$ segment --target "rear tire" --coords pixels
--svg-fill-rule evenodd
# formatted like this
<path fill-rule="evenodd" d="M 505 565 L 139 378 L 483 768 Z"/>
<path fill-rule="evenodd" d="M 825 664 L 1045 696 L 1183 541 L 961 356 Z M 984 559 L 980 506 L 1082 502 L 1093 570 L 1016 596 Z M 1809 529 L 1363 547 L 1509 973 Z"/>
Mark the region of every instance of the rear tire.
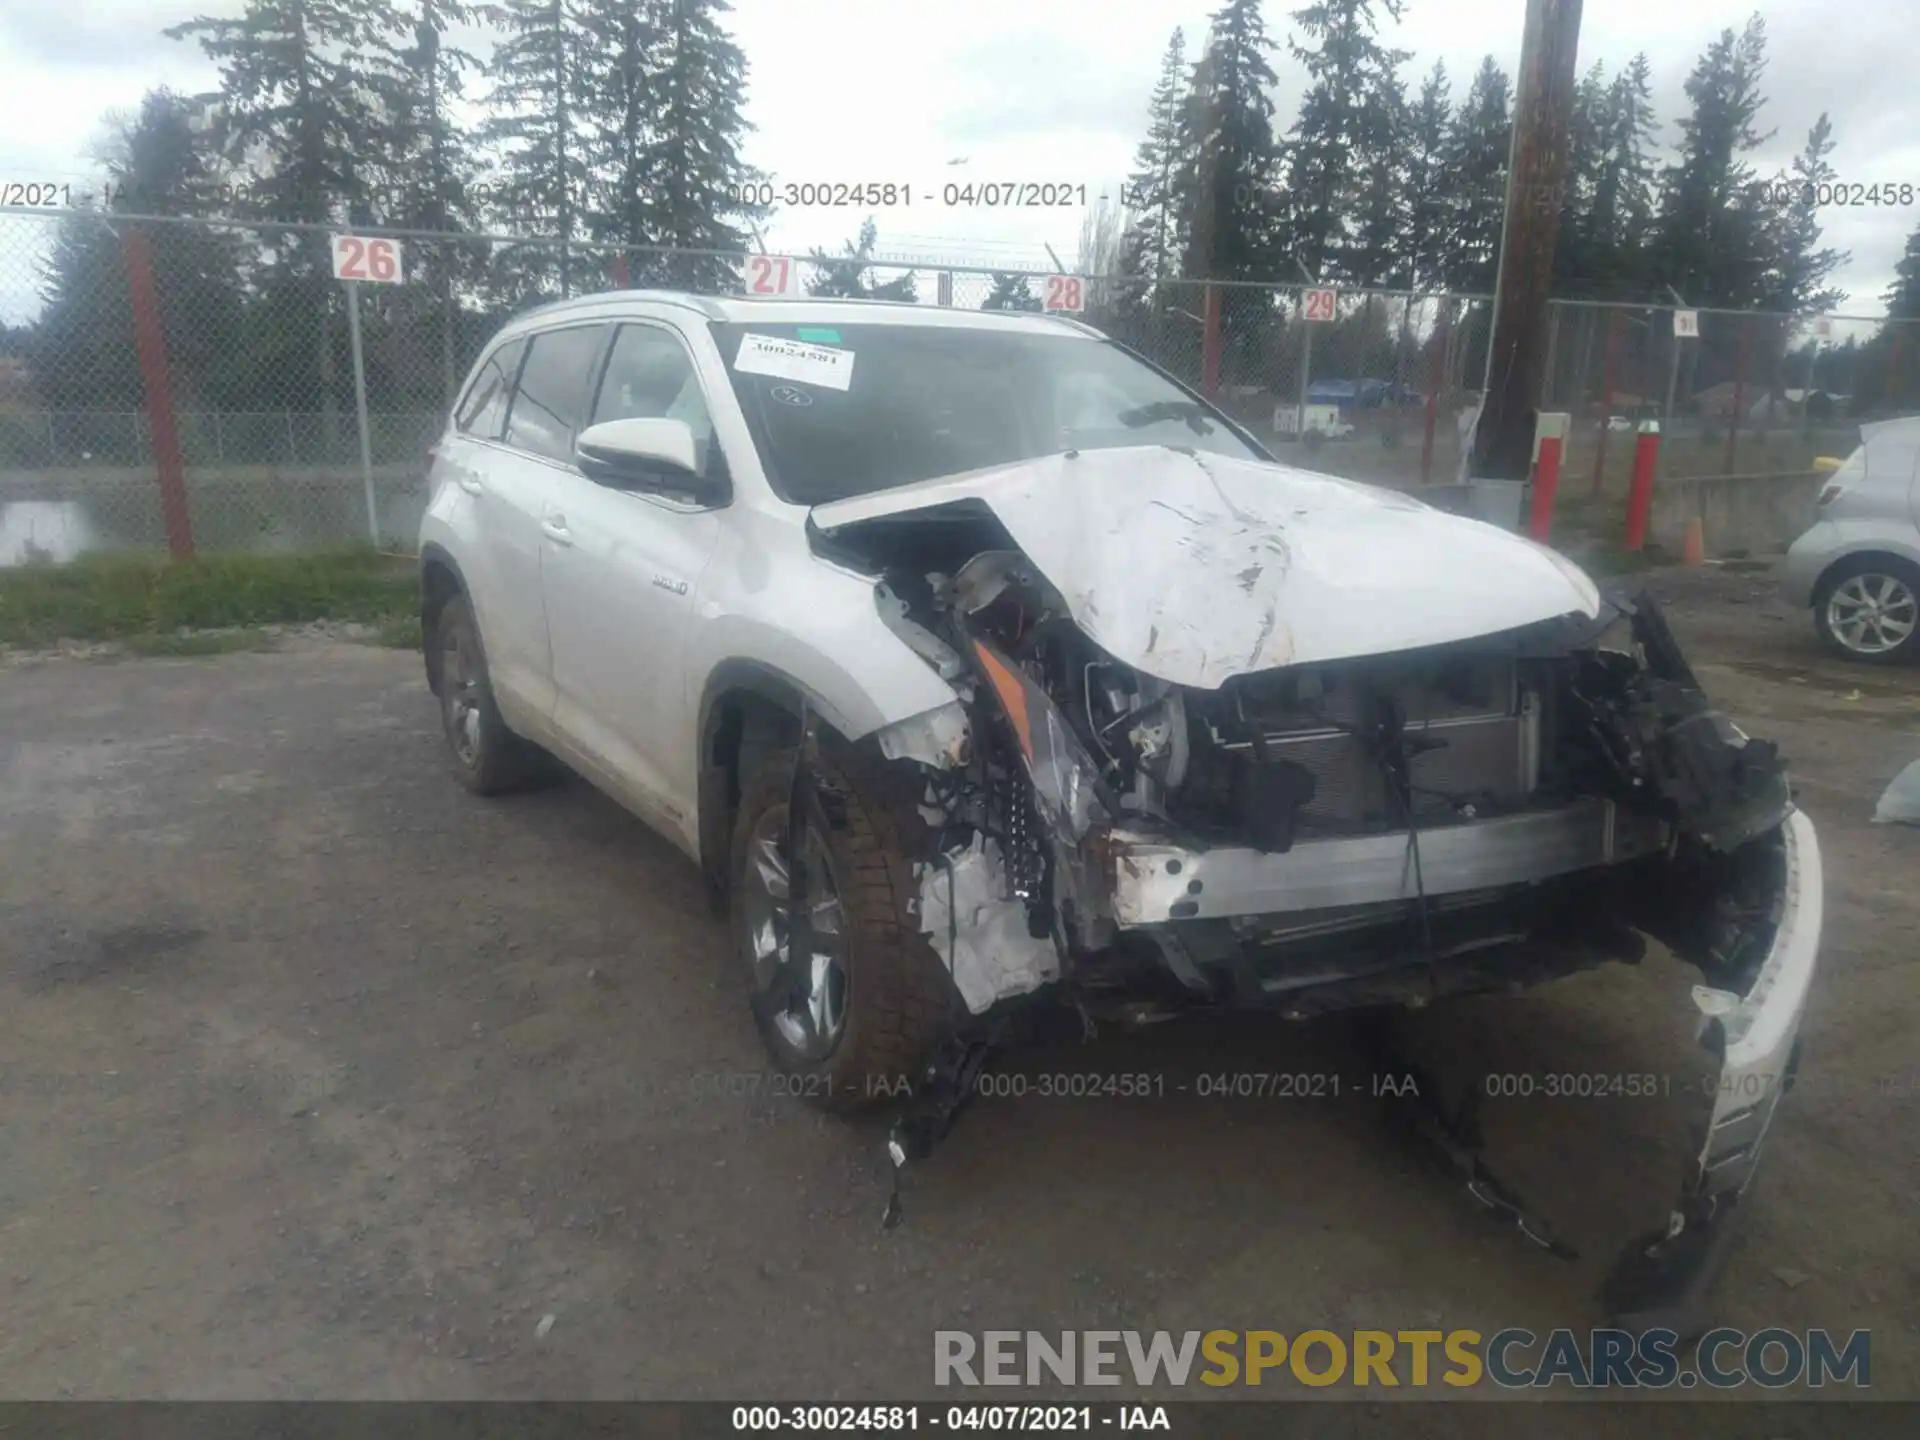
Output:
<path fill-rule="evenodd" d="M 456 777 L 465 788 L 480 796 L 501 795 L 551 777 L 556 766 L 549 755 L 508 729 L 493 696 L 484 650 L 467 598 L 458 594 L 445 602 L 438 614 L 430 641 L 436 648 L 439 697 L 443 729 Z"/>
<path fill-rule="evenodd" d="M 1858 663 L 1888 665 L 1910 662 L 1920 655 L 1920 569 L 1897 557 L 1875 554 L 1850 556 L 1832 566 L 1817 584 L 1813 599 L 1814 620 L 1821 641 L 1834 653 Z"/>
<path fill-rule="evenodd" d="M 899 808 L 881 798 L 885 787 L 850 755 L 820 755 L 809 834 L 810 870 L 824 862 L 825 878 L 810 872 L 808 895 L 831 908 L 838 935 L 820 942 L 840 971 L 823 979 L 822 1007 L 831 1024 L 795 1040 L 795 1023 L 758 1002 L 769 955 L 785 955 L 784 926 L 769 914 L 768 870 L 780 871 L 779 899 L 784 899 L 784 861 L 766 853 L 770 840 L 783 836 L 795 756 L 789 751 L 776 754 L 745 786 L 737 809 L 730 856 L 731 932 L 736 961 L 746 973 L 763 1044 L 776 1067 L 793 1080 L 792 1090 L 824 1111 L 844 1113 L 871 1107 L 918 1082 L 954 1017 L 959 995 L 909 909 L 919 890 L 900 830 Z"/>

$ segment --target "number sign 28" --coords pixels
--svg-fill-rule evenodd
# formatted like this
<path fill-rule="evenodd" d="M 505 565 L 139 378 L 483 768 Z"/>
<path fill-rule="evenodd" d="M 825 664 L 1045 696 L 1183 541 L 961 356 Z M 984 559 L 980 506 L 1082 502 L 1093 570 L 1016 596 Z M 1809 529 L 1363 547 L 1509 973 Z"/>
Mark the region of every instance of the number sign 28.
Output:
<path fill-rule="evenodd" d="M 1082 312 L 1084 308 L 1084 277 L 1069 275 L 1052 275 L 1047 277 L 1044 288 L 1043 305 L 1046 311 Z"/>
<path fill-rule="evenodd" d="M 332 236 L 332 261 L 334 278 L 345 281 L 383 283 L 401 283 L 403 279 L 400 242 L 384 237 L 364 237 L 348 235 Z"/>

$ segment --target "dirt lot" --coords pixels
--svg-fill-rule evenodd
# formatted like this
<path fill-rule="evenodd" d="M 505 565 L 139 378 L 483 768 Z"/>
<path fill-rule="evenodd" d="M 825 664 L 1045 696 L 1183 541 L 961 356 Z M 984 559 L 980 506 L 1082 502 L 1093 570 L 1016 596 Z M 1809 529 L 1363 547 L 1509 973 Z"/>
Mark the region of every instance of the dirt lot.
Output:
<path fill-rule="evenodd" d="M 1581 1327 L 1600 1322 L 1591 1291 L 1615 1247 L 1662 1216 L 1684 1160 L 1666 1108 L 1642 1099 L 1489 1101 L 1492 1159 L 1582 1253 L 1569 1265 L 1521 1243 L 1392 1138 L 1371 1098 L 1206 1100 L 1174 1089 L 1202 1072 L 1368 1071 L 1348 1028 L 1198 1021 L 1020 1056 L 1017 1073 L 1156 1071 L 1169 1078 L 1163 1099 L 983 1100 L 911 1183 L 904 1227 L 883 1235 L 882 1126 L 823 1119 L 785 1097 L 712 1094 L 711 1077 L 758 1075 L 758 1042 L 691 865 L 581 783 L 494 804 L 471 799 L 448 778 L 416 656 L 313 642 L 281 653 L 112 663 L 59 660 L 0 669 L 0 1394 L 11 1396 L 909 1397 L 930 1395 L 936 1328 Z M 1826 848 L 1829 912 L 1824 971 L 1807 1025 L 1807 1081 L 1783 1109 L 1722 1305 L 1727 1324 L 1872 1329 L 1876 1395 L 1920 1396 L 1920 1245 L 1915 1238 L 1920 833 L 1866 823 L 1884 783 L 1920 750 L 1920 677 L 1830 663 L 1762 576 L 1698 570 L 1658 576 L 1707 686 L 1750 731 L 1781 741 Z M 1662 959 L 1416 1018 L 1413 1037 L 1457 1070 L 1692 1073 L 1685 971 Z"/>

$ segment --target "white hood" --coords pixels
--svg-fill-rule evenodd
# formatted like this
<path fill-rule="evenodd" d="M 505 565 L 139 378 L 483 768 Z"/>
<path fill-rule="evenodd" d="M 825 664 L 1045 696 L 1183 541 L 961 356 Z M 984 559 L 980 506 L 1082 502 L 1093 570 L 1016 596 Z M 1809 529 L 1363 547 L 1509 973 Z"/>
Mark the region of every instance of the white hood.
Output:
<path fill-rule="evenodd" d="M 1211 690 L 1238 674 L 1456 642 L 1576 612 L 1596 615 L 1599 593 L 1578 567 L 1547 548 L 1487 524 L 1441 512 L 1407 495 L 1290 467 L 1155 446 L 1077 452 L 918 484 L 815 507 L 812 522 L 823 530 L 964 500 L 987 504 L 1034 566 L 1061 592 L 1078 627 L 1116 659 L 1171 683 Z"/>

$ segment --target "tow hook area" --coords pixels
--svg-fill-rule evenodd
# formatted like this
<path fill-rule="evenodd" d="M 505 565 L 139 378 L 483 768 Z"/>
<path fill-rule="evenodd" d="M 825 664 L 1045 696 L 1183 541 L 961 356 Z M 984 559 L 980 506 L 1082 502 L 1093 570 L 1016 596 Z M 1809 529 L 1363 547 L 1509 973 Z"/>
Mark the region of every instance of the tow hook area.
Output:
<path fill-rule="evenodd" d="M 903 1219 L 902 1174 L 909 1160 L 926 1160 L 937 1143 L 945 1138 L 976 1092 L 978 1079 L 991 1058 L 1005 1044 L 1008 1022 L 1003 1020 L 985 1028 L 954 1036 L 941 1048 L 891 1126 L 886 1147 L 890 1161 L 890 1191 L 882 1222 L 882 1230 L 894 1230 Z"/>
<path fill-rule="evenodd" d="M 1483 1091 L 1478 1084 L 1465 1090 L 1458 1107 L 1447 1107 L 1437 1080 L 1393 1043 L 1391 1019 L 1375 1019 L 1363 1030 L 1374 1056 L 1374 1073 L 1396 1079 L 1381 1092 L 1390 1105 L 1388 1119 L 1404 1128 L 1460 1177 L 1472 1199 L 1500 1220 L 1516 1227 L 1525 1239 L 1564 1261 L 1578 1260 L 1578 1251 L 1561 1239 L 1484 1163 L 1484 1138 L 1478 1115 Z"/>

